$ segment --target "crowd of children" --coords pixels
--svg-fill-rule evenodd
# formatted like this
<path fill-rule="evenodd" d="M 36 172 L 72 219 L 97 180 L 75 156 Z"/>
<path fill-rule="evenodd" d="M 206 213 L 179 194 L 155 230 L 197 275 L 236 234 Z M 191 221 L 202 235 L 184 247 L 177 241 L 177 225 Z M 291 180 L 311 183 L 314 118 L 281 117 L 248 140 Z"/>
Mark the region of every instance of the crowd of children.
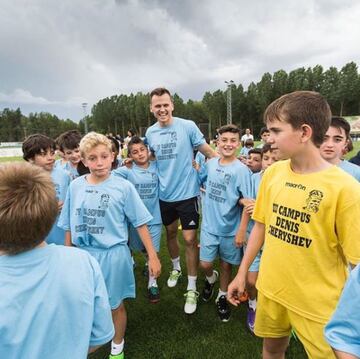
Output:
<path fill-rule="evenodd" d="M 236 125 L 225 125 L 217 130 L 216 152 L 207 143 L 193 122 L 172 116 L 173 105 L 169 91 L 160 87 L 151 93 L 151 110 L 158 121 L 147 132 L 145 140 L 133 135 L 127 139 L 127 159 L 123 164 L 117 139 L 92 132 L 82 137 L 78 131 L 67 131 L 54 140 L 40 134 L 31 135 L 23 142 L 23 157 L 28 163 L 0 165 L 0 311 L 13 314 L 0 316 L 0 358 L 26 357 L 30 349 L 33 358 L 84 358 L 99 346 L 111 340 L 111 359 L 124 359 L 124 341 L 127 319 L 124 300 L 135 297 L 135 282 L 131 251 L 141 251 L 145 256 L 148 268 L 148 298 L 152 304 L 161 300 L 157 279 L 161 271 L 159 255 L 162 224 L 166 227 L 167 243 L 173 267 L 166 285 L 173 288 L 182 274 L 176 235 L 180 218 L 185 243 L 188 281 L 184 310 L 188 314 L 195 313 L 199 298 L 206 303 L 213 298 L 217 281 L 220 285 L 215 300 L 219 320 L 227 322 L 231 315 L 230 303 L 236 306 L 243 301 L 248 301 L 247 326 L 250 332 L 263 337 L 263 358 L 284 358 L 291 331 L 295 332 L 310 358 L 360 358 L 360 317 L 358 313 L 360 286 L 359 267 L 353 270 L 346 285 L 347 274 L 360 260 L 360 222 L 352 220 L 360 215 L 360 167 L 343 159 L 349 142 L 350 126 L 342 117 L 332 117 L 327 101 L 316 92 L 300 91 L 285 95 L 271 103 L 264 114 L 265 127 L 260 130 L 261 144 L 255 148 L 249 129 L 242 138 Z M 200 251 L 196 239 L 199 217 L 198 198 L 202 187 Z M 198 264 L 206 277 L 200 295 L 196 286 Z M 232 279 L 232 266 L 239 266 L 237 275 Z M 219 258 L 219 271 L 214 268 L 214 261 Z M 55 161 L 56 149 L 60 158 Z"/>

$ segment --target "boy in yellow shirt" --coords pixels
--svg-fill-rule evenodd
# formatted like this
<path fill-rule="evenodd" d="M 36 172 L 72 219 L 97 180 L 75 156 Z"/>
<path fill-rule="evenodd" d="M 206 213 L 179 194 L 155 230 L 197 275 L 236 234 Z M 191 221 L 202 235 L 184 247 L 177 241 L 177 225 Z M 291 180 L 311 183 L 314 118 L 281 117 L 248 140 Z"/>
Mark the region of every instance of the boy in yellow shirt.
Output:
<path fill-rule="evenodd" d="M 329 105 L 320 94 L 308 91 L 298 91 L 280 97 L 267 107 L 264 116 L 264 120 L 270 132 L 269 143 L 278 150 L 279 159 L 284 159 L 273 165 L 265 172 L 261 182 L 253 214 L 255 224 L 250 236 L 247 249 L 237 275 L 228 288 L 228 300 L 235 305 L 239 305 L 239 297 L 244 291 L 246 274 L 250 265 L 264 243 L 264 247 L 257 284 L 258 294 L 258 303 L 255 324 L 255 334 L 263 338 L 263 358 L 284 358 L 292 327 L 302 342 L 309 357 L 318 359 L 335 357 L 323 336 L 323 329 L 334 311 L 346 279 L 348 262 L 354 265 L 360 261 L 360 221 L 355 221 L 360 215 L 360 185 L 353 178 L 323 159 L 320 154 L 319 149 L 330 123 L 331 113 Z"/>

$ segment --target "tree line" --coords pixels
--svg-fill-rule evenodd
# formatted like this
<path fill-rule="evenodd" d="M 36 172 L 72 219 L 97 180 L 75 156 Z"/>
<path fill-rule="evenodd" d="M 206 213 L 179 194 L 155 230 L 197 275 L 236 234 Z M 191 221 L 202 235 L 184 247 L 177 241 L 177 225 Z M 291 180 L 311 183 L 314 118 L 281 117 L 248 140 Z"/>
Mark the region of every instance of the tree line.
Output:
<path fill-rule="evenodd" d="M 328 101 L 334 114 L 342 116 L 347 115 L 356 115 L 360 113 L 360 76 L 356 62 L 349 62 L 339 70 L 335 67 L 331 67 L 325 71 L 321 65 L 307 68 L 302 67 L 289 72 L 282 70 L 277 71 L 272 74 L 265 72 L 259 82 L 251 82 L 246 89 L 240 84 L 231 84 L 232 106 L 232 121 L 241 128 L 251 128 L 256 136 L 263 125 L 262 120 L 263 113 L 268 104 L 283 94 L 297 90 L 310 90 L 320 92 Z M 141 135 L 155 121 L 149 110 L 150 97 L 148 93 L 139 92 L 131 95 L 120 94 L 101 99 L 91 108 L 91 114 L 86 117 L 88 129 L 100 132 L 126 135 L 127 130 L 131 128 Z M 53 137 L 70 128 L 78 128 L 83 134 L 85 130 L 84 119 L 78 125 L 69 120 L 59 120 L 56 116 L 47 113 L 31 114 L 27 117 L 22 115 L 19 109 L 15 111 L 5 109 L 0 115 L 0 141 L 13 141 L 21 140 L 25 135 L 36 132 L 41 132 Z M 189 100 L 185 102 L 177 93 L 173 95 L 175 109 L 174 116 L 191 119 L 197 123 L 205 135 L 210 135 L 214 133 L 215 129 L 226 123 L 227 113 L 227 89 L 223 88 L 213 92 L 207 91 L 200 101 Z"/>

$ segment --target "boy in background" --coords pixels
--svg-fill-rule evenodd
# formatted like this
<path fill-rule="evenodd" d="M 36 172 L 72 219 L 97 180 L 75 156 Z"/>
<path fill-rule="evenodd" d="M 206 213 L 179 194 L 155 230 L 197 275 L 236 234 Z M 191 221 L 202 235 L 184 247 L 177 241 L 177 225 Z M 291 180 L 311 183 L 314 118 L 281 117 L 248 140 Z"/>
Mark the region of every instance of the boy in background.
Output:
<path fill-rule="evenodd" d="M 203 214 L 200 239 L 200 265 L 206 276 L 205 285 L 201 296 L 203 301 L 209 301 L 213 295 L 215 283 L 219 277 L 218 272 L 213 269 L 213 261 L 220 256 L 220 285 L 219 292 L 215 300 L 219 317 L 221 321 L 225 322 L 229 320 L 231 312 L 226 298 L 228 285 L 231 279 L 232 265 L 239 265 L 241 260 L 241 249 L 236 247 L 234 241 L 236 232 L 240 222 L 241 210 L 238 202 L 241 197 L 247 197 L 250 189 L 250 173 L 246 166 L 237 160 L 236 152 L 240 145 L 240 131 L 235 125 L 227 125 L 219 128 L 218 148 L 221 157 L 210 159 L 201 170 L 200 176 L 206 183 L 206 189 L 202 214 Z"/>
<path fill-rule="evenodd" d="M 256 148 L 260 148 L 260 149 L 266 144 L 268 139 L 270 135 L 270 134 L 269 130 L 265 127 L 262 127 L 260 131 L 261 143 L 256 146 Z"/>
<path fill-rule="evenodd" d="M 159 254 L 162 225 L 159 203 L 159 186 L 156 163 L 157 162 L 149 160 L 149 152 L 143 140 L 137 136 L 133 136 L 128 144 L 128 155 L 133 161 L 131 168 L 123 166 L 113 171 L 114 174 L 124 178 L 133 184 L 148 211 L 152 213 L 153 219 L 147 223 L 151 237 L 153 245 L 157 253 Z M 144 253 L 146 257 L 146 261 L 148 261 L 145 248 L 135 228 L 130 224 L 129 233 L 129 242 L 131 250 L 136 251 L 140 251 Z M 160 299 L 160 295 L 156 278 L 148 272 L 148 295 L 150 303 L 157 303 Z"/>
<path fill-rule="evenodd" d="M 59 166 L 54 166 L 55 158 L 55 150 L 56 148 L 55 141 L 45 135 L 39 134 L 34 134 L 27 137 L 23 143 L 22 148 L 23 154 L 23 158 L 27 161 L 41 168 L 50 173 L 55 187 L 59 211 L 61 210 L 70 181 L 70 176 Z M 64 244 L 65 232 L 57 226 L 57 219 L 46 239 L 46 243 Z"/>
<path fill-rule="evenodd" d="M 249 151 L 248 156 L 246 163 L 247 166 L 250 170 L 252 174 L 260 172 L 262 168 L 262 153 L 261 149 L 257 148 L 254 148 Z"/>
<path fill-rule="evenodd" d="M 64 154 L 65 163 L 64 163 L 63 167 L 69 174 L 72 181 L 79 176 L 78 165 L 81 160 L 79 145 L 81 138 L 81 134 L 76 130 L 70 130 L 63 133 L 57 138 L 57 142 L 59 146 L 60 151 Z"/>
<path fill-rule="evenodd" d="M 140 198 L 133 185 L 129 182 L 111 173 L 111 167 L 114 157 L 110 140 L 103 135 L 91 131 L 80 141 L 80 149 L 83 162 L 90 169 L 90 174 L 79 177 L 71 182 L 60 218 L 59 224 L 66 232 L 66 245 L 74 245 L 89 252 L 99 263 L 105 280 L 112 312 L 115 334 L 112 341 L 110 359 L 124 359 L 124 338 L 127 320 L 127 316 L 124 304 L 125 298 L 135 298 L 135 282 L 131 257 L 128 245 L 128 222 L 136 228 L 149 256 L 149 272 L 155 277 L 159 276 L 161 266 L 151 240 L 150 234 L 146 225 L 152 218 Z"/>
<path fill-rule="evenodd" d="M 44 240 L 56 219 L 58 211 L 58 204 L 52 180 L 47 172 L 27 163 L 14 163 L 0 166 L 0 312 L 0 357 L 9 359 L 26 358 L 48 358 L 57 359 L 68 358 L 81 359 L 86 358 L 88 353 L 112 339 L 114 332 L 105 284 L 98 263 L 87 253 L 78 249 L 46 244 Z"/>
<path fill-rule="evenodd" d="M 244 245 L 244 250 L 246 250 L 247 239 L 255 223 L 250 218 L 253 212 L 254 206 L 262 176 L 267 168 L 277 161 L 276 152 L 272 149 L 270 144 L 266 143 L 262 148 L 262 171 L 255 173 L 251 176 L 251 198 L 243 199 L 242 202 L 244 205 L 240 226 L 236 234 L 235 241 L 236 246 L 240 247 Z M 258 275 L 262 250 L 261 248 L 248 270 L 246 281 L 246 289 L 248 296 L 248 307 L 247 320 L 246 324 L 251 333 L 254 333 L 254 329 L 257 301 L 257 291 L 255 287 Z"/>
<path fill-rule="evenodd" d="M 247 249 L 237 275 L 228 288 L 229 293 L 228 298 L 232 304 L 238 305 L 239 299 L 245 288 L 248 269 L 265 242 L 257 281 L 258 299 L 254 331 L 257 336 L 263 337 L 263 358 L 284 358 L 292 327 L 302 343 L 309 357 L 322 359 L 335 357 L 323 336 L 323 330 L 335 308 L 347 277 L 349 262 L 354 265 L 360 261 L 360 222 L 352 219 L 360 217 L 360 185 L 356 180 L 338 168 L 331 165 L 321 157 L 319 149 L 330 124 L 331 114 L 329 105 L 319 93 L 307 91 L 298 91 L 280 97 L 267 107 L 264 116 L 264 120 L 270 132 L 269 144 L 278 151 L 279 161 L 266 170 L 261 181 L 253 215 L 255 223 L 248 242 Z"/>
<path fill-rule="evenodd" d="M 324 138 L 324 141 L 320 147 L 320 151 L 323 158 L 332 164 L 338 166 L 344 170 L 344 171 L 353 176 L 356 180 L 360 182 L 360 167 L 346 160 L 343 160 L 343 154 L 346 149 L 348 145 L 350 129 L 350 125 L 344 118 L 340 117 L 332 117 L 329 129 L 327 131 Z"/>

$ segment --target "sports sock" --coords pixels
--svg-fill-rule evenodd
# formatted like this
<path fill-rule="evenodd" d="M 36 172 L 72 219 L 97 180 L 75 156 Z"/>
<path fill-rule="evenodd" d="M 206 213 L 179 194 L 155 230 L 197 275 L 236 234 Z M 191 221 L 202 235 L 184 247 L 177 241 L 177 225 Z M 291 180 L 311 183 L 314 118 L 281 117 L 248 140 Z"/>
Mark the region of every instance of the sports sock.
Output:
<path fill-rule="evenodd" d="M 180 257 L 176 257 L 178 258 L 171 259 L 173 266 L 173 270 L 177 270 L 177 271 L 181 272 L 180 259 Z"/>
<path fill-rule="evenodd" d="M 220 288 L 217 296 L 217 297 L 215 301 L 217 302 L 220 297 L 220 296 L 225 295 L 223 296 L 227 296 L 227 292 L 221 291 Z"/>
<path fill-rule="evenodd" d="M 187 291 L 191 290 L 196 291 L 196 284 L 197 276 L 188 276 L 188 280 Z"/>
<path fill-rule="evenodd" d="M 206 277 L 207 281 L 211 284 L 214 284 L 216 282 L 217 278 L 217 277 L 214 271 L 213 271 L 212 275 L 208 277 L 207 275 Z"/>
<path fill-rule="evenodd" d="M 252 300 L 249 298 L 248 302 L 249 308 L 254 309 L 252 310 L 256 311 L 257 303 L 257 302 L 256 298 Z"/>
<path fill-rule="evenodd" d="M 111 354 L 114 355 L 120 354 L 123 350 L 124 346 L 124 340 L 119 344 L 117 344 L 112 341 L 111 344 Z"/>
<path fill-rule="evenodd" d="M 149 275 L 148 287 L 149 289 L 152 285 L 153 286 L 157 287 L 157 281 L 155 277 L 151 275 Z"/>

